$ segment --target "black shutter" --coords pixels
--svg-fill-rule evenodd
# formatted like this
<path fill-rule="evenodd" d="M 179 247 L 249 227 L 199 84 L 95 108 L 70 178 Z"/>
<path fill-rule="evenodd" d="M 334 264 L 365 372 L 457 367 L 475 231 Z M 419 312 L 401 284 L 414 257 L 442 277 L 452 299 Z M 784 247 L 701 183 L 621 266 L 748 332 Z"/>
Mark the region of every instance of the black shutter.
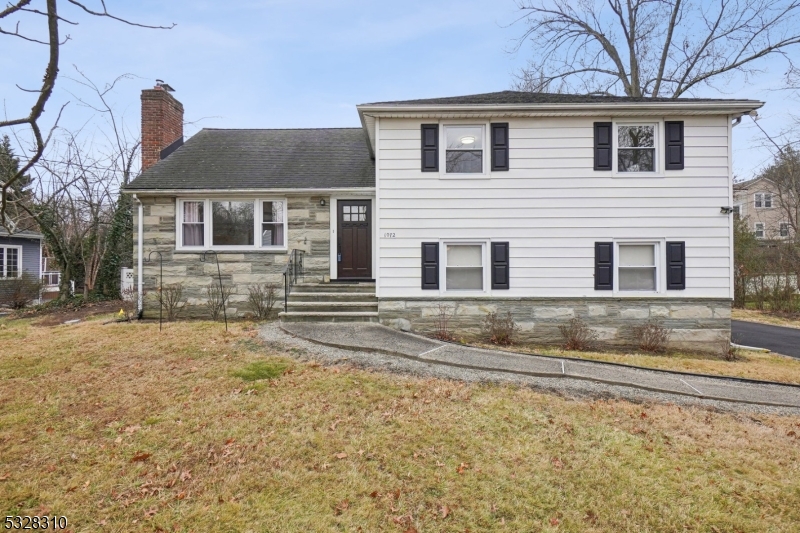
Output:
<path fill-rule="evenodd" d="M 424 172 L 438 172 L 439 169 L 438 165 L 439 159 L 438 154 L 439 128 L 439 124 L 421 124 L 421 170 Z"/>
<path fill-rule="evenodd" d="M 667 269 L 667 290 L 685 290 L 685 242 L 666 242 L 667 251 L 666 255 Z"/>
<path fill-rule="evenodd" d="M 665 135 L 666 139 L 665 154 L 665 170 L 680 170 L 684 169 L 684 121 L 665 121 Z"/>
<path fill-rule="evenodd" d="M 491 171 L 509 171 L 509 143 L 508 132 L 509 130 L 508 123 L 492 123 L 491 126 Z"/>
<path fill-rule="evenodd" d="M 613 290 L 613 242 L 595 242 L 595 290 Z"/>
<path fill-rule="evenodd" d="M 509 242 L 491 242 L 491 249 L 492 273 L 492 289 L 510 289 L 509 278 Z"/>
<path fill-rule="evenodd" d="M 599 171 L 608 171 L 612 170 L 612 151 L 613 147 L 612 136 L 612 122 L 594 122 L 594 170 Z"/>
<path fill-rule="evenodd" d="M 439 270 L 438 266 L 439 260 L 439 244 L 436 242 L 423 242 L 421 246 L 422 259 L 421 266 L 422 270 L 421 275 L 422 283 L 421 288 L 424 290 L 437 290 L 439 287 Z"/>

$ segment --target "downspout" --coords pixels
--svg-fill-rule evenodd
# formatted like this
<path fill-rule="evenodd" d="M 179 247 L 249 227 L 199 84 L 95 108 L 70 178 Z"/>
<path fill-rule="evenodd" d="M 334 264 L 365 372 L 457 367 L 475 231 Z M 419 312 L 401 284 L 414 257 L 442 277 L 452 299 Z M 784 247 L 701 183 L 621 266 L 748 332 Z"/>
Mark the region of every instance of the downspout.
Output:
<path fill-rule="evenodd" d="M 131 196 L 138 204 L 138 243 L 137 247 L 138 253 L 138 267 L 137 271 L 138 295 L 138 315 L 141 320 L 143 313 L 143 205 L 135 193 Z"/>

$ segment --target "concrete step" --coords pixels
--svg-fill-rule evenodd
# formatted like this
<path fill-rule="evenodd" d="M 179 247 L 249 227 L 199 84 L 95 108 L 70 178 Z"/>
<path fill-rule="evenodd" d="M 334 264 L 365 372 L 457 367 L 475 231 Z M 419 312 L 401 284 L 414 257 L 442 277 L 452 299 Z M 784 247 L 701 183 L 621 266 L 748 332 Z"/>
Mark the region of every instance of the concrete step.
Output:
<path fill-rule="evenodd" d="M 306 293 L 314 292 L 333 293 L 347 292 L 370 293 L 375 293 L 375 286 L 374 282 L 366 282 L 362 283 L 303 283 L 295 285 L 291 290 L 290 294 L 296 291 Z"/>
<path fill-rule="evenodd" d="M 326 312 L 330 313 L 351 312 L 378 312 L 378 306 L 377 299 L 373 302 L 355 302 L 339 301 L 333 302 L 329 301 L 313 302 L 299 302 L 290 300 L 288 303 L 288 312 Z"/>
<path fill-rule="evenodd" d="M 353 302 L 373 302 L 378 303 L 374 291 L 370 293 L 348 292 L 298 292 L 292 291 L 288 298 L 290 302 L 325 302 L 329 301 L 334 302 L 342 301 Z"/>
<path fill-rule="evenodd" d="M 378 322 L 378 312 L 300 312 L 292 311 L 290 312 L 283 312 L 279 313 L 280 319 L 284 322 Z"/>

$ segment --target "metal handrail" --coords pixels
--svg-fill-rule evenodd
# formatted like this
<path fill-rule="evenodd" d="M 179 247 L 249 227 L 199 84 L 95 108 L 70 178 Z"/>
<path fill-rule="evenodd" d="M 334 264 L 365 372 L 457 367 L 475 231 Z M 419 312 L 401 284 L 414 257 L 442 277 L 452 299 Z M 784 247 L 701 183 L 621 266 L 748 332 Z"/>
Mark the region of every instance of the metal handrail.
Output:
<path fill-rule="evenodd" d="M 289 260 L 286 267 L 283 272 L 284 278 L 284 312 L 288 312 L 288 296 L 293 286 L 300 277 L 304 276 L 304 250 L 298 249 L 293 249 L 289 256 Z"/>

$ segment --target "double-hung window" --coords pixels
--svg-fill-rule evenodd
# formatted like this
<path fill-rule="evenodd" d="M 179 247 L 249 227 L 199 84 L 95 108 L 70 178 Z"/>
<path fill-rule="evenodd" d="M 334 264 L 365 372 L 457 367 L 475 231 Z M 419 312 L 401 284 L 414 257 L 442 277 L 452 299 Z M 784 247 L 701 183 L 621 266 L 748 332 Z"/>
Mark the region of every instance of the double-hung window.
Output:
<path fill-rule="evenodd" d="M 785 222 L 781 222 L 779 225 L 779 235 L 782 239 L 783 238 L 789 237 L 790 231 L 789 227 L 789 223 Z"/>
<path fill-rule="evenodd" d="M 657 165 L 656 148 L 656 140 L 657 124 L 618 124 L 617 129 L 617 172 L 624 173 L 656 172 Z"/>
<path fill-rule="evenodd" d="M 10 246 L 0 245 L 0 278 L 13 278 L 20 277 L 22 272 L 21 257 L 21 247 L 17 246 Z"/>
<path fill-rule="evenodd" d="M 484 291 L 484 245 L 479 243 L 447 243 L 445 246 L 446 250 L 445 259 L 445 290 L 450 291 Z"/>
<path fill-rule="evenodd" d="M 444 125 L 444 132 L 446 149 L 445 154 L 445 165 L 446 173 L 484 173 L 484 126 L 460 125 Z"/>
<path fill-rule="evenodd" d="M 653 292 L 658 290 L 657 244 L 619 243 L 618 248 L 619 265 L 618 270 L 618 291 L 648 291 Z"/>
<path fill-rule="evenodd" d="M 285 250 L 287 229 L 286 218 L 286 201 L 270 199 L 214 199 L 190 200 L 178 201 L 179 224 L 178 249 L 263 250 Z"/>
<path fill-rule="evenodd" d="M 755 199 L 754 204 L 755 208 L 772 208 L 772 204 L 773 196 L 771 193 L 755 193 Z"/>
<path fill-rule="evenodd" d="M 755 237 L 758 239 L 764 239 L 765 237 L 765 227 L 764 223 L 755 223 L 754 229 Z"/>

